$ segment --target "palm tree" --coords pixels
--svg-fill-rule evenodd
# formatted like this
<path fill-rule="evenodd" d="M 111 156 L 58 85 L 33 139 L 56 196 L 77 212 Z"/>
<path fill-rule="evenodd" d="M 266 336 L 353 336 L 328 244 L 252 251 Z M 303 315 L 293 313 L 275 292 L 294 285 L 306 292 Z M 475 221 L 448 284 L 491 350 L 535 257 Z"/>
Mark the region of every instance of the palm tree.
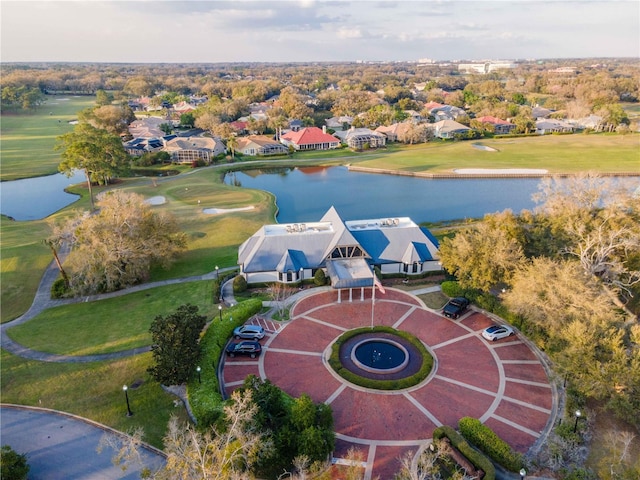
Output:
<path fill-rule="evenodd" d="M 235 157 L 235 150 L 237 146 L 238 145 L 236 136 L 232 134 L 226 140 L 226 144 L 227 148 L 231 150 L 233 160 Z"/>

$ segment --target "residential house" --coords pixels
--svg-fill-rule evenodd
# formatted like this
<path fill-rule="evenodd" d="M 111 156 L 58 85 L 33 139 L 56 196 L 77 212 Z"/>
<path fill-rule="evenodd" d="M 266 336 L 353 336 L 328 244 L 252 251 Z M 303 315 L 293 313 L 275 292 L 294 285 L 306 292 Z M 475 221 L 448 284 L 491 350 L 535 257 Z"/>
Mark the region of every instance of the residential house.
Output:
<path fill-rule="evenodd" d="M 235 120 L 237 121 L 230 122 L 230 126 L 239 134 L 242 135 L 247 133 L 248 131 L 248 123 L 249 122 L 245 121 Z"/>
<path fill-rule="evenodd" d="M 553 112 L 553 111 L 536 105 L 536 106 L 532 108 L 532 111 L 531 116 L 535 119 L 541 119 L 548 118 Z"/>
<path fill-rule="evenodd" d="M 438 241 L 427 229 L 419 226 L 407 217 L 344 221 L 332 206 L 318 222 L 265 225 L 239 247 L 238 258 L 241 273 L 249 283 L 264 283 L 271 282 L 294 283 L 313 276 L 318 269 L 324 269 L 330 278 L 332 287 L 339 290 L 361 289 L 374 286 L 373 267 L 379 268 L 383 274 L 402 273 L 409 275 L 418 275 L 425 272 L 442 270 L 438 252 Z"/>
<path fill-rule="evenodd" d="M 414 110 L 405 110 L 404 112 L 413 123 L 419 123 L 423 121 L 423 118 L 420 113 Z"/>
<path fill-rule="evenodd" d="M 160 125 L 169 123 L 170 121 L 160 117 L 148 117 L 146 118 L 138 119 L 132 122 L 128 127 L 130 135 L 134 138 L 160 138 L 166 135 L 164 131 L 160 129 Z"/>
<path fill-rule="evenodd" d="M 287 154 L 289 151 L 288 147 L 282 144 L 270 137 L 262 135 L 251 135 L 244 137 L 238 137 L 237 142 L 236 151 L 244 155 L 255 156 L 264 156 L 282 154 Z"/>
<path fill-rule="evenodd" d="M 337 117 L 332 117 L 326 120 L 325 119 L 325 123 L 326 127 L 331 129 L 335 131 L 342 130 L 348 130 L 351 126 L 353 122 L 354 118 L 350 116 L 339 116 Z"/>
<path fill-rule="evenodd" d="M 351 148 L 357 150 L 361 150 L 364 148 L 377 148 L 385 146 L 387 137 L 384 134 L 367 128 L 358 128 L 352 127 L 346 131 L 336 131 L 335 136 L 341 139 L 342 143 L 346 144 Z"/>
<path fill-rule="evenodd" d="M 139 137 L 123 143 L 123 146 L 125 150 L 129 155 L 137 157 L 145 154 L 162 150 L 164 146 L 163 140 L 159 138 L 141 138 Z"/>
<path fill-rule="evenodd" d="M 300 129 L 304 127 L 304 125 L 302 121 L 298 119 L 294 119 L 289 122 L 289 130 L 295 132 L 299 131 Z"/>
<path fill-rule="evenodd" d="M 574 126 L 570 123 L 562 120 L 550 119 L 540 119 L 536 121 L 536 129 L 535 133 L 542 135 L 553 133 L 572 133 L 574 130 Z"/>
<path fill-rule="evenodd" d="M 226 148 L 221 139 L 214 137 L 206 137 L 198 136 L 196 137 L 179 137 L 169 140 L 164 147 L 164 151 L 168 152 L 171 156 L 171 160 L 176 163 L 191 163 L 201 161 L 207 164 L 211 163 L 215 157 L 226 152 Z"/>
<path fill-rule="evenodd" d="M 399 141 L 399 137 L 401 137 L 407 130 L 411 128 L 411 124 L 407 122 L 403 122 L 399 123 L 395 123 L 391 125 L 387 126 L 380 126 L 375 129 L 377 132 L 381 133 L 386 136 L 388 141 L 393 142 Z"/>
<path fill-rule="evenodd" d="M 190 103 L 183 101 L 182 101 L 173 105 L 173 110 L 179 115 L 192 112 L 195 111 L 196 107 Z"/>
<path fill-rule="evenodd" d="M 606 127 L 602 117 L 597 115 L 592 114 L 586 117 L 580 119 L 570 120 L 568 121 L 575 126 L 578 130 L 588 129 L 593 130 L 598 132 L 603 131 Z"/>
<path fill-rule="evenodd" d="M 465 134 L 472 130 L 468 127 L 453 120 L 442 120 L 428 126 L 433 129 L 435 137 L 446 139 L 455 138 L 459 135 Z"/>
<path fill-rule="evenodd" d="M 467 115 L 465 111 L 461 108 L 450 105 L 443 105 L 440 107 L 432 108 L 429 112 L 434 118 L 436 122 L 443 120 L 454 120 L 459 117 Z"/>
<path fill-rule="evenodd" d="M 516 128 L 516 125 L 504 120 L 491 116 L 483 116 L 475 119 L 479 122 L 483 124 L 487 124 L 492 126 L 494 133 L 498 135 L 511 133 L 512 130 Z"/>
<path fill-rule="evenodd" d="M 296 150 L 325 150 L 338 148 L 340 145 L 340 140 L 332 135 L 326 133 L 326 128 L 321 129 L 317 127 L 306 127 L 296 132 L 290 131 L 280 137 L 280 142 L 287 146 L 291 145 Z"/>

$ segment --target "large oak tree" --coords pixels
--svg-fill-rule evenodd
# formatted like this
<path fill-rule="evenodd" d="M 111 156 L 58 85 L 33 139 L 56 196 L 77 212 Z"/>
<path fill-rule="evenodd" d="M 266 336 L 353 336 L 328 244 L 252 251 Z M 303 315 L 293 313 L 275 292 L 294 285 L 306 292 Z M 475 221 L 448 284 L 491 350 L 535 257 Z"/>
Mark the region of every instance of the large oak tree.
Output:
<path fill-rule="evenodd" d="M 151 267 L 157 264 L 167 267 L 175 257 L 185 246 L 185 236 L 179 229 L 173 216 L 165 212 L 156 212 L 138 195 L 117 190 L 101 194 L 98 198 L 99 211 L 93 215 L 82 213 L 70 219 L 60 229 L 58 234 L 62 240 L 69 243 L 72 249 L 65 263 L 72 291 L 76 294 L 92 294 L 117 290 L 140 282 L 148 278 Z"/>

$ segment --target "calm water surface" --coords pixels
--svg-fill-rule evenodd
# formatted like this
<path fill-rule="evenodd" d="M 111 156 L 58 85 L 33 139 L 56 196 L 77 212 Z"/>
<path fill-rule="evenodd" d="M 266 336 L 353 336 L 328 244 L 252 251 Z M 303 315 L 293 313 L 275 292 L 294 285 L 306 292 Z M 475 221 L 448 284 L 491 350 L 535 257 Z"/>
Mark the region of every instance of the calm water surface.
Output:
<path fill-rule="evenodd" d="M 517 213 L 535 206 L 531 195 L 537 191 L 540 179 L 433 179 L 352 172 L 341 166 L 281 169 L 267 173 L 260 171 L 250 171 L 230 173 L 224 178 L 227 184 L 269 191 L 276 196 L 279 212 L 277 218 L 279 223 L 318 221 L 332 204 L 345 220 L 393 217 L 409 217 L 418 222 L 432 222 L 468 218 L 478 218 L 486 214 L 510 209 Z"/>
<path fill-rule="evenodd" d="M 42 219 L 63 208 L 79 199 L 78 195 L 66 193 L 64 189 L 68 186 L 86 181 L 84 173 L 78 172 L 72 177 L 68 178 L 62 174 L 52 175 L 5 182 L 0 182 L 0 212 L 19 221 Z"/>

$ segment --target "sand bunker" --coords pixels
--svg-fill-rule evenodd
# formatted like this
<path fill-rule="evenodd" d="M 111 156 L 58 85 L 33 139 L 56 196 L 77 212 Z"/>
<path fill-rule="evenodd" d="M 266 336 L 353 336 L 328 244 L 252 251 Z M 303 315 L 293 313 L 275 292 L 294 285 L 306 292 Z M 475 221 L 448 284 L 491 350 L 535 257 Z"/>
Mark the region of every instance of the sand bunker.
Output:
<path fill-rule="evenodd" d="M 147 204 L 154 205 L 161 205 L 165 203 L 166 203 L 166 198 L 163 196 L 155 196 L 143 201 Z"/>
<path fill-rule="evenodd" d="M 548 170 L 544 169 L 478 169 L 467 168 L 463 169 L 455 169 L 454 172 L 458 174 L 467 175 L 543 175 L 548 173 Z"/>
<path fill-rule="evenodd" d="M 492 147 L 487 146 L 479 144 L 472 144 L 472 148 L 473 147 L 480 150 L 494 152 L 498 151 L 498 150 Z"/>
<path fill-rule="evenodd" d="M 208 214 L 214 215 L 215 214 L 220 214 L 240 211 L 244 211 L 251 210 L 255 208 L 254 206 L 249 206 L 245 207 L 235 208 L 229 209 L 213 208 L 209 208 L 203 209 L 203 213 Z"/>

